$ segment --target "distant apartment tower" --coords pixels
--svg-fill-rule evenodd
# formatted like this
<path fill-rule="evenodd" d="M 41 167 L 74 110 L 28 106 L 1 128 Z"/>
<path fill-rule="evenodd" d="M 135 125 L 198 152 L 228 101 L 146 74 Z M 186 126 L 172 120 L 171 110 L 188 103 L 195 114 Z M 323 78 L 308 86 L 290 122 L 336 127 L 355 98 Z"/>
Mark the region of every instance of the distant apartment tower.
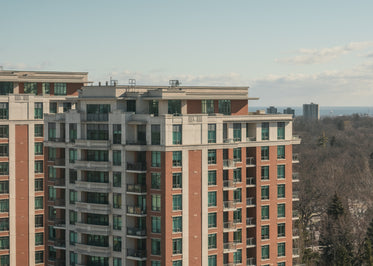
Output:
<path fill-rule="evenodd" d="M 292 114 L 293 118 L 295 117 L 295 110 L 293 108 L 287 107 L 287 108 L 283 110 L 283 114 Z"/>
<path fill-rule="evenodd" d="M 317 104 L 312 103 L 308 104 L 303 104 L 303 115 L 304 119 L 309 120 L 319 120 L 320 116 L 319 111 L 319 105 Z"/>
<path fill-rule="evenodd" d="M 276 107 L 273 106 L 269 106 L 271 107 L 267 108 L 267 114 L 277 114 L 278 112 Z"/>
<path fill-rule="evenodd" d="M 44 256 L 46 245 L 44 230 L 46 223 L 45 217 L 46 203 L 45 194 L 47 187 L 45 182 L 43 136 L 43 114 L 50 112 L 63 112 L 70 108 L 71 100 L 66 97 L 77 97 L 77 91 L 87 82 L 87 73 L 69 72 L 16 71 L 1 70 L 0 75 L 0 265 L 44 265 Z"/>
<path fill-rule="evenodd" d="M 76 108 L 64 113 L 50 114 L 45 117 L 45 145 L 47 149 L 48 189 L 50 197 L 48 203 L 48 247 L 48 265 L 63 265 L 135 266 L 226 265 L 292 265 L 293 259 L 298 257 L 292 227 L 297 216 L 293 209 L 293 203 L 299 199 L 293 192 L 293 183 L 298 181 L 297 176 L 292 170 L 292 164 L 298 162 L 297 156 L 292 152 L 292 145 L 301 142 L 292 136 L 292 117 L 288 115 L 248 115 L 248 87 L 200 87 L 116 86 L 85 86 L 76 101 Z"/>

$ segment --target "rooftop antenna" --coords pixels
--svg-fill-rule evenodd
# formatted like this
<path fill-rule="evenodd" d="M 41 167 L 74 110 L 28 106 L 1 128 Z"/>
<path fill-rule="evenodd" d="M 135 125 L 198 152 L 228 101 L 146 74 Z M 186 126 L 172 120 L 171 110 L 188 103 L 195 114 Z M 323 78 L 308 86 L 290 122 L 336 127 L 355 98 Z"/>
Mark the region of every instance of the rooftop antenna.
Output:
<path fill-rule="evenodd" d="M 169 80 L 169 84 L 171 88 L 175 88 L 181 85 L 181 82 L 178 80 Z"/>
<path fill-rule="evenodd" d="M 136 79 L 129 79 L 129 87 L 130 91 L 134 92 L 135 90 L 136 83 Z"/>

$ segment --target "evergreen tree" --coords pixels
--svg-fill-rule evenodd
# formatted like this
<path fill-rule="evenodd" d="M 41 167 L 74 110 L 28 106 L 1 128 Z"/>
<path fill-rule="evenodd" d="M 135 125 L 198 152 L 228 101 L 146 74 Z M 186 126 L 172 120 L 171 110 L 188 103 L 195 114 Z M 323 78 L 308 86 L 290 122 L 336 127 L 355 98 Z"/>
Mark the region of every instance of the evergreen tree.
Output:
<path fill-rule="evenodd" d="M 369 225 L 367 229 L 366 237 L 364 243 L 364 260 L 367 265 L 372 266 L 373 266 L 373 251 L 372 247 L 373 239 L 373 220 L 372 220 Z"/>

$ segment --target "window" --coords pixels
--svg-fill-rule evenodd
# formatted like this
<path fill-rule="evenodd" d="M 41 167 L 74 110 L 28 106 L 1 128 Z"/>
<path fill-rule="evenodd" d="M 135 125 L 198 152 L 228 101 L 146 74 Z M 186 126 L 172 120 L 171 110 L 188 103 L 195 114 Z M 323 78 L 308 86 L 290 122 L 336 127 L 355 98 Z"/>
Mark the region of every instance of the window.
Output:
<path fill-rule="evenodd" d="M 285 123 L 283 122 L 278 122 L 277 125 L 277 139 L 281 140 L 285 139 Z"/>
<path fill-rule="evenodd" d="M 63 111 L 64 113 L 69 111 L 70 109 L 71 111 L 72 106 L 70 102 L 64 102 L 63 105 Z"/>
<path fill-rule="evenodd" d="M 182 260 L 176 260 L 178 261 L 173 261 L 172 264 L 172 266 L 182 266 Z"/>
<path fill-rule="evenodd" d="M 173 228 L 172 226 L 173 232 L 182 232 L 182 216 L 177 216 L 179 217 L 175 217 L 171 218 L 173 219 Z"/>
<path fill-rule="evenodd" d="M 278 257 L 282 257 L 285 256 L 285 243 L 278 243 Z"/>
<path fill-rule="evenodd" d="M 264 122 L 263 124 L 262 122 L 262 140 L 269 140 L 269 124 L 268 122 Z"/>
<path fill-rule="evenodd" d="M 0 202 L 0 212 L 8 212 L 9 210 L 9 199 L 1 199 Z"/>
<path fill-rule="evenodd" d="M 262 166 L 261 169 L 261 179 L 264 180 L 268 180 L 269 178 L 269 166 Z"/>
<path fill-rule="evenodd" d="M 110 104 L 87 104 L 87 121 L 108 121 L 108 119 L 110 111 Z"/>
<path fill-rule="evenodd" d="M 35 103 L 34 104 L 34 119 L 43 119 L 43 103 L 37 102 Z"/>
<path fill-rule="evenodd" d="M 173 188 L 182 188 L 182 173 L 173 173 Z"/>
<path fill-rule="evenodd" d="M 55 188 L 52 186 L 48 186 L 48 200 L 53 201 L 56 199 L 56 188 Z"/>
<path fill-rule="evenodd" d="M 49 113 L 57 113 L 57 102 L 50 102 L 49 105 Z"/>
<path fill-rule="evenodd" d="M 77 159 L 77 149 L 69 149 L 69 162 L 71 163 L 75 163 L 75 162 Z"/>
<path fill-rule="evenodd" d="M 154 145 L 160 145 L 160 125 L 151 125 L 151 144 Z"/>
<path fill-rule="evenodd" d="M 35 82 L 25 82 L 24 85 L 24 93 L 27 94 L 32 94 L 37 95 L 37 83 Z"/>
<path fill-rule="evenodd" d="M 151 153 L 152 157 L 151 164 L 152 167 L 161 167 L 161 152 L 157 151 L 152 151 Z"/>
<path fill-rule="evenodd" d="M 284 237 L 285 235 L 285 223 L 280 223 L 277 225 L 278 233 L 278 237 Z"/>
<path fill-rule="evenodd" d="M 269 259 L 269 245 L 265 245 L 261 247 L 261 258 L 264 259 Z"/>
<path fill-rule="evenodd" d="M 8 143 L 6 144 L 0 144 L 0 157 L 7 157 L 9 152 L 9 145 Z M 42 147 L 43 144 L 44 143 L 40 143 Z M 41 153 L 42 155 L 42 150 Z"/>
<path fill-rule="evenodd" d="M 236 243 L 241 243 L 242 241 L 242 229 L 237 229 L 237 231 L 233 232 L 233 241 Z"/>
<path fill-rule="evenodd" d="M 6 95 L 12 93 L 13 93 L 13 82 L 0 82 L 0 95 Z"/>
<path fill-rule="evenodd" d="M 41 142 L 35 142 L 35 147 L 34 151 L 35 155 L 42 155 L 43 153 L 43 143 Z M 3 145 L 0 145 L 0 154 L 2 151 Z M 8 144 L 6 144 L 6 151 L 7 153 L 8 145 Z M 6 155 L 1 155 L 4 156 L 8 156 Z"/>
<path fill-rule="evenodd" d="M 182 210 L 182 195 L 173 195 L 173 210 Z"/>
<path fill-rule="evenodd" d="M 122 219 L 121 215 L 113 215 L 113 229 L 116 230 L 121 230 Z"/>
<path fill-rule="evenodd" d="M 265 146 L 261 147 L 261 160 L 269 160 L 269 148 L 268 146 Z"/>
<path fill-rule="evenodd" d="M 277 165 L 277 178 L 280 179 L 284 179 L 285 177 L 285 165 Z"/>
<path fill-rule="evenodd" d="M 44 262 L 44 251 L 35 251 L 35 264 L 42 263 Z"/>
<path fill-rule="evenodd" d="M 104 150 L 87 150 L 86 155 L 86 160 L 89 161 L 108 161 L 108 151 Z"/>
<path fill-rule="evenodd" d="M 113 187 L 121 187 L 121 172 L 113 172 Z"/>
<path fill-rule="evenodd" d="M 216 124 L 208 124 L 208 143 L 216 143 Z"/>
<path fill-rule="evenodd" d="M 119 236 L 113 236 L 113 251 L 121 252 L 122 248 L 122 238 Z"/>
<path fill-rule="evenodd" d="M 113 193 L 113 208 L 115 208 L 120 209 L 122 205 L 122 201 L 121 194 L 119 193 Z"/>
<path fill-rule="evenodd" d="M 70 210 L 69 213 L 69 222 L 72 226 L 73 225 L 77 222 L 78 216 L 77 212 L 72 210 Z"/>
<path fill-rule="evenodd" d="M 43 209 L 43 197 L 35 197 L 35 209 Z"/>
<path fill-rule="evenodd" d="M 173 157 L 172 164 L 173 167 L 181 167 L 182 165 L 182 151 L 173 151 L 172 154 Z"/>
<path fill-rule="evenodd" d="M 219 100 L 218 105 L 219 109 L 219 113 L 226 115 L 230 115 L 231 113 L 231 101 L 229 100 Z"/>
<path fill-rule="evenodd" d="M 171 143 L 176 144 L 182 144 L 182 125 L 174 125 L 172 126 L 173 134 L 173 142 Z"/>
<path fill-rule="evenodd" d="M 121 164 L 121 151 L 115 150 L 113 150 L 113 165 L 116 166 L 120 166 Z"/>
<path fill-rule="evenodd" d="M 235 223 L 241 223 L 242 221 L 242 209 L 240 208 L 234 211 L 233 212 L 233 219 Z"/>
<path fill-rule="evenodd" d="M 276 266 L 285 266 L 285 262 L 280 262 L 276 264 L 278 265 Z"/>
<path fill-rule="evenodd" d="M 69 200 L 70 204 L 75 204 L 75 203 L 77 200 L 77 191 L 71 190 L 69 192 Z"/>
<path fill-rule="evenodd" d="M 269 219 L 269 206 L 267 205 L 263 206 L 261 208 L 261 218 L 262 220 L 266 220 Z"/>
<path fill-rule="evenodd" d="M 210 170 L 212 171 L 208 171 L 208 185 L 211 186 L 216 185 L 216 170 Z"/>
<path fill-rule="evenodd" d="M 208 213 L 208 228 L 213 228 L 217 227 L 217 213 Z"/>
<path fill-rule="evenodd" d="M 160 189 L 161 183 L 161 173 L 157 172 L 152 172 L 151 175 L 151 188 L 154 189 Z"/>
<path fill-rule="evenodd" d="M 126 101 L 127 105 L 126 111 L 129 112 L 136 112 L 136 100 L 128 100 Z"/>
<path fill-rule="evenodd" d="M 208 192 L 208 207 L 215 207 L 217 205 L 216 196 L 216 191 L 211 191 L 213 192 Z"/>
<path fill-rule="evenodd" d="M 235 202 L 242 202 L 242 190 L 241 188 L 237 188 L 237 189 L 233 191 L 233 198 Z"/>
<path fill-rule="evenodd" d="M 9 181 L 0 181 L 0 194 L 8 194 L 9 192 Z"/>
<path fill-rule="evenodd" d="M 181 254 L 182 252 L 182 238 L 177 238 L 179 239 L 174 239 L 172 240 L 173 246 L 173 254 Z"/>
<path fill-rule="evenodd" d="M 9 266 L 10 264 L 10 256 L 8 255 L 1 255 L 0 258 L 0 265 Z"/>
<path fill-rule="evenodd" d="M 262 240 L 267 239 L 269 239 L 269 225 L 265 225 L 261 227 L 261 238 Z"/>
<path fill-rule="evenodd" d="M 241 141 L 241 124 L 239 123 L 234 123 L 233 126 L 233 135 L 234 141 Z"/>
<path fill-rule="evenodd" d="M 0 218 L 0 231 L 9 231 L 9 218 Z"/>
<path fill-rule="evenodd" d="M 109 138 L 108 124 L 87 124 L 87 139 L 90 140 L 108 140 Z"/>
<path fill-rule="evenodd" d="M 34 183 L 35 191 L 43 191 L 43 179 L 38 178 L 40 179 L 35 179 Z"/>
<path fill-rule="evenodd" d="M 48 161 L 53 161 L 57 158 L 56 157 L 57 152 L 56 154 L 56 148 L 50 147 L 48 147 Z"/>
<path fill-rule="evenodd" d="M 151 194 L 151 203 L 152 203 L 151 207 L 152 211 L 160 211 L 161 209 L 161 195 L 157 194 L 153 194 L 152 196 Z"/>
<path fill-rule="evenodd" d="M 71 184 L 75 184 L 75 182 L 77 179 L 77 171 L 72 169 L 69 169 L 69 183 Z"/>
<path fill-rule="evenodd" d="M 159 114 L 158 110 L 159 102 L 155 100 L 151 100 L 150 102 L 149 100 L 149 114 L 153 114 L 154 116 L 158 116 L 158 112 Z"/>
<path fill-rule="evenodd" d="M 151 219 L 151 232 L 154 233 L 161 233 L 161 217 L 159 216 L 152 216 Z"/>
<path fill-rule="evenodd" d="M 67 84 L 65 83 L 54 83 L 54 95 L 65 95 L 67 94 L 66 90 L 67 92 Z"/>
<path fill-rule="evenodd" d="M 168 114 L 179 115 L 181 114 L 181 100 L 168 100 Z"/>
<path fill-rule="evenodd" d="M 0 119 L 8 119 L 9 108 L 8 107 L 8 103 L 0 103 Z"/>
<path fill-rule="evenodd" d="M 71 245 L 75 245 L 76 242 L 77 244 L 77 233 L 72 231 L 70 231 L 69 234 L 69 241 Z"/>
<path fill-rule="evenodd" d="M 243 250 L 239 249 L 237 251 L 233 253 L 233 263 L 236 264 L 241 264 L 242 262 L 242 251 Z"/>
<path fill-rule="evenodd" d="M 34 136 L 37 137 L 43 137 L 44 133 L 43 135 L 43 125 L 39 124 L 35 124 L 34 127 Z M 0 127 L 0 131 L 1 133 L 1 129 Z"/>
<path fill-rule="evenodd" d="M 217 255 L 211 255 L 209 256 L 208 257 L 208 266 L 217 266 Z"/>
<path fill-rule="evenodd" d="M 0 175 L 8 175 L 9 173 L 9 163 L 7 162 L 0 162 Z"/>
<path fill-rule="evenodd" d="M 233 158 L 235 162 L 240 162 L 242 161 L 241 157 L 242 158 L 241 148 L 234 148 L 233 151 Z"/>
<path fill-rule="evenodd" d="M 268 200 L 269 198 L 269 186 L 261 186 L 261 199 L 264 200 Z"/>
<path fill-rule="evenodd" d="M 35 226 L 36 228 L 41 227 L 43 227 L 43 215 L 35 215 Z"/>
<path fill-rule="evenodd" d="M 233 178 L 234 182 L 241 182 L 242 180 L 242 173 L 241 168 L 236 168 L 238 169 L 234 169 L 233 172 Z"/>
<path fill-rule="evenodd" d="M 73 252 L 70 252 L 70 265 L 75 266 L 78 262 L 78 254 Z M 115 263 L 114 261 L 114 264 L 114 266 L 121 266 L 121 264 L 117 265 Z M 115 261 L 116 258 L 114 258 L 114 260 Z"/>
<path fill-rule="evenodd" d="M 208 164 L 216 164 L 216 150 L 214 149 L 212 150 L 208 150 Z"/>
<path fill-rule="evenodd" d="M 284 218 L 285 216 L 285 204 L 279 204 L 277 205 L 278 213 L 278 218 Z"/>
<path fill-rule="evenodd" d="M 161 266 L 161 261 L 156 261 L 152 260 L 151 262 L 151 266 Z"/>
<path fill-rule="evenodd" d="M 285 159 L 285 146 L 283 145 L 281 145 L 277 147 L 277 159 Z"/>
<path fill-rule="evenodd" d="M 216 249 L 217 247 L 216 243 L 217 241 L 216 242 L 217 238 L 217 234 L 209 234 L 208 237 L 208 249 Z"/>
<path fill-rule="evenodd" d="M 48 123 L 48 139 L 52 141 L 56 138 L 56 123 Z"/>
<path fill-rule="evenodd" d="M 161 255 L 161 239 L 151 239 L 151 255 L 159 255 L 157 256 Z"/>
<path fill-rule="evenodd" d="M 201 109 L 203 114 L 210 114 L 214 113 L 214 101 L 212 100 L 203 100 L 201 101 L 202 107 Z"/>
<path fill-rule="evenodd" d="M 278 198 L 285 198 L 285 184 L 279 184 L 277 188 L 277 192 Z"/>
<path fill-rule="evenodd" d="M 50 94 L 50 83 L 42 83 L 42 93 L 45 94 Z"/>
<path fill-rule="evenodd" d="M 75 123 L 70 123 L 69 126 L 69 139 L 72 143 L 73 142 L 77 139 L 77 124 Z"/>
<path fill-rule="evenodd" d="M 113 144 L 121 144 L 121 136 L 122 138 L 121 131 L 121 124 L 114 124 L 113 127 Z"/>

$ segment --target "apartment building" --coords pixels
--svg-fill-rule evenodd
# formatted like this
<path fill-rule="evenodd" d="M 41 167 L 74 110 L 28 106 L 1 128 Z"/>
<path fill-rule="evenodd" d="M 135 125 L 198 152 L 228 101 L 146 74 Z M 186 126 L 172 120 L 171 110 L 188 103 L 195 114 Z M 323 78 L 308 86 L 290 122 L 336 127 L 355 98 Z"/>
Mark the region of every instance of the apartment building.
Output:
<path fill-rule="evenodd" d="M 292 153 L 292 144 L 299 144 L 300 140 L 292 136 L 292 115 L 268 115 L 248 112 L 248 87 L 181 87 L 174 81 L 171 86 L 85 86 L 68 112 L 45 115 L 45 135 L 48 198 L 47 245 L 47 265 L 128 265 L 132 266 L 241 265 L 293 265 L 295 247 L 293 233 L 293 203 L 298 199 L 293 193 L 293 183 L 297 181 L 297 176 L 292 169 L 292 164 L 298 162 L 296 155 Z"/>
<path fill-rule="evenodd" d="M 46 204 L 44 196 L 45 181 L 44 177 L 43 113 L 65 111 L 70 108 L 71 104 L 67 97 L 77 97 L 77 90 L 87 83 L 87 73 L 69 72 L 14 71 L 8 71 L 0 70 L 0 77 L 0 265 L 44 265 L 45 237 L 44 231 L 45 219 L 45 208 Z"/>
<path fill-rule="evenodd" d="M 309 104 L 303 104 L 303 118 L 306 120 L 318 120 L 320 119 L 319 106 L 318 104 L 311 103 Z"/>

